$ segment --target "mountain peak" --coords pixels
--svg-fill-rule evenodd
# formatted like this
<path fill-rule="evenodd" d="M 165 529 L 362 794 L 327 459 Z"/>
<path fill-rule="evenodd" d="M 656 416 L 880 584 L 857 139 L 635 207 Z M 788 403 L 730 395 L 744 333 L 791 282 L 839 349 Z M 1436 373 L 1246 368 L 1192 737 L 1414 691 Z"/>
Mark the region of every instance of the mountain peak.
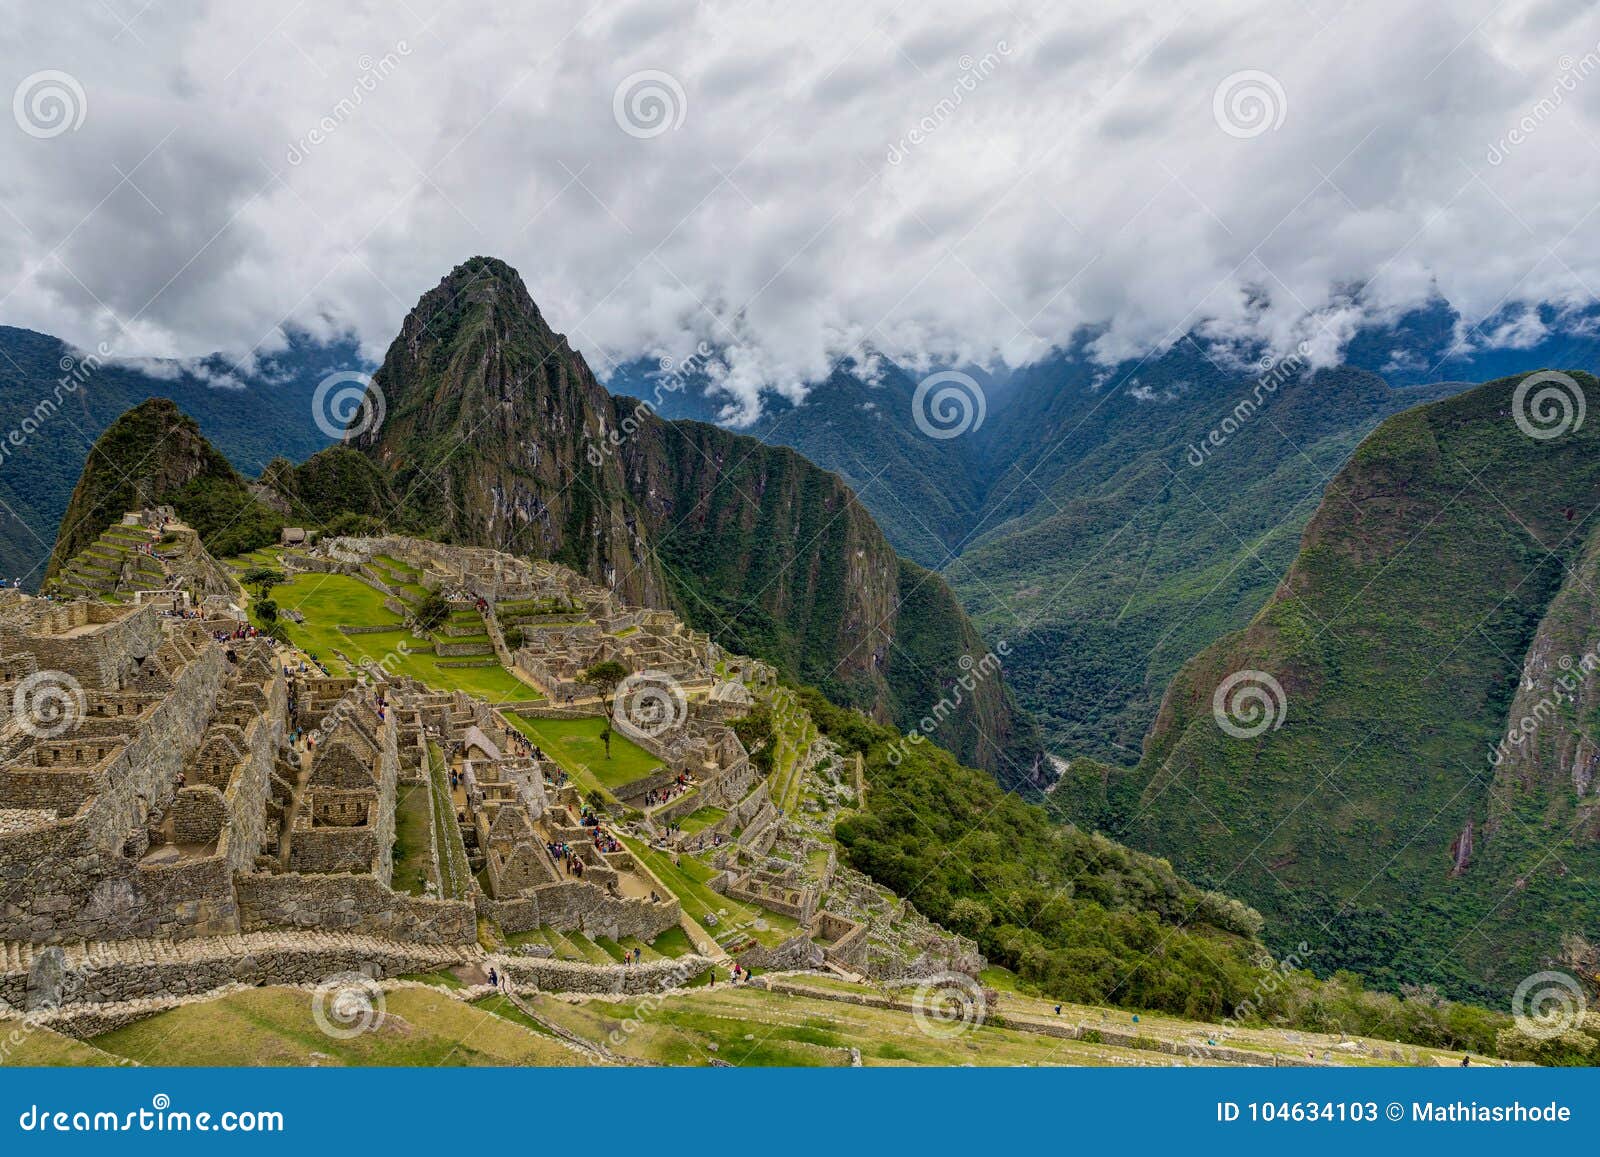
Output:
<path fill-rule="evenodd" d="M 555 338 L 518 272 L 502 259 L 476 255 L 453 268 L 434 289 L 423 295 L 406 319 L 401 335 L 422 330 L 437 330 L 447 323 L 452 331 L 457 323 L 476 313 L 485 319 L 501 316 L 530 321 L 543 337 Z"/>
<path fill-rule="evenodd" d="M 227 489 L 230 495 L 244 495 L 245 484 L 232 467 L 204 436 L 197 423 L 171 400 L 157 396 L 132 407 L 109 425 L 94 444 L 65 513 L 47 571 L 47 578 L 56 575 L 62 566 L 127 511 L 170 501 L 196 483 Z"/>

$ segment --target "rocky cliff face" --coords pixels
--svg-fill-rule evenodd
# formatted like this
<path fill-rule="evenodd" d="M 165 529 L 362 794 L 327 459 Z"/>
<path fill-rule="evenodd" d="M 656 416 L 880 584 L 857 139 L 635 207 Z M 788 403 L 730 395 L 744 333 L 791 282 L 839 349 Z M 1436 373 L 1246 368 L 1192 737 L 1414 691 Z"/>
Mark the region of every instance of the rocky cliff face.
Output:
<path fill-rule="evenodd" d="M 384 416 L 369 408 L 351 422 L 350 443 L 381 467 L 403 518 L 440 537 L 563 562 L 635 602 L 672 608 L 735 650 L 767 657 L 800 679 L 906 727 L 929 715 L 934 738 L 1012 784 L 1036 774 L 1038 743 L 999 677 L 973 679 L 961 660 L 976 664 L 987 650 L 939 577 L 900 560 L 846 485 L 793 452 L 700 423 L 664 421 L 632 399 L 610 397 L 572 346 L 547 324 L 514 270 L 494 259 L 476 258 L 453 270 L 409 315 L 372 383 Z"/>
<path fill-rule="evenodd" d="M 1584 841 L 1600 845 L 1600 725 L 1600 563 L 1600 532 L 1591 532 L 1540 622 L 1523 663 L 1522 675 L 1498 737 L 1486 758 L 1496 770 L 1488 808 L 1487 836 L 1525 821 L 1523 815 L 1534 814 L 1542 827 L 1571 832 Z"/>

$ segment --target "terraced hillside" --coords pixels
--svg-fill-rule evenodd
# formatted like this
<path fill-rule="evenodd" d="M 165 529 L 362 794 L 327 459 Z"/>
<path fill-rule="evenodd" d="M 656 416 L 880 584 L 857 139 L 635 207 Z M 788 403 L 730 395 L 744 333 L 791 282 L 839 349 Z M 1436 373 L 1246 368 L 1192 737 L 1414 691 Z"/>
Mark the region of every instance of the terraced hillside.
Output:
<path fill-rule="evenodd" d="M 102 598 L 112 601 L 124 601 L 132 594 L 160 589 L 164 586 L 165 572 L 151 552 L 162 536 L 143 527 L 118 524 L 108 528 L 64 566 L 52 584 L 52 589 L 64 596 Z"/>

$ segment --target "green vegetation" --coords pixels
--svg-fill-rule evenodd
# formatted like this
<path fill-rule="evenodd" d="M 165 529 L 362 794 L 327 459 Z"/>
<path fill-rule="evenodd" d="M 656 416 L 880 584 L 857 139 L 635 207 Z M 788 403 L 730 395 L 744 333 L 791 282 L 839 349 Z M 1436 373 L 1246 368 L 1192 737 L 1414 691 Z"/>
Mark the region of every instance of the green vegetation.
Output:
<path fill-rule="evenodd" d="M 400 989 L 384 994 L 384 1012 L 368 1030 L 343 1039 L 324 1034 L 313 1019 L 313 994 L 297 989 L 260 988 L 162 1013 L 94 1039 L 93 1044 L 106 1052 L 144 1064 L 237 1066 L 366 1065 L 378 1066 L 569 1065 L 585 1063 L 583 1058 L 549 1038 L 484 1009 L 427 989 Z"/>
<path fill-rule="evenodd" d="M 101 1067 L 121 1063 L 120 1059 L 89 1044 L 79 1041 L 38 1025 L 6 1022 L 0 1036 L 0 1066 L 27 1067 Z"/>
<path fill-rule="evenodd" d="M 402 618 L 383 606 L 384 595 L 358 578 L 336 574 L 302 573 L 273 588 L 282 627 L 289 641 L 327 665 L 333 674 L 348 674 L 365 662 L 375 664 L 392 673 L 412 676 L 439 690 L 460 689 L 495 704 L 541 699 L 539 692 L 496 663 L 483 667 L 443 668 L 433 650 L 433 641 L 410 630 Z M 366 627 L 392 625 L 393 631 L 345 634 L 339 626 Z M 303 623 L 282 620 L 284 611 L 296 611 L 305 618 Z"/>
<path fill-rule="evenodd" d="M 1052 799 L 1067 815 L 1167 857 L 1191 881 L 1227 887 L 1268 914 L 1268 940 L 1281 951 L 1302 940 L 1319 975 L 1347 968 L 1390 990 L 1432 983 L 1448 994 L 1506 1008 L 1519 980 L 1548 966 L 1568 933 L 1587 931 L 1600 857 L 1572 784 L 1575 745 L 1600 692 L 1580 661 L 1600 635 L 1595 509 L 1600 505 L 1600 425 L 1590 423 L 1547 441 L 1527 437 L 1513 418 L 1515 381 L 1508 378 L 1390 419 L 1366 440 L 1333 482 L 1279 591 L 1246 630 L 1221 640 L 1190 662 L 1176 680 L 1139 768 L 1126 774 L 1079 766 Z M 1283 696 L 1266 687 L 1278 727 L 1242 740 L 1222 731 L 1213 714 L 1214 692 L 1241 670 L 1270 674 Z M 1529 670 L 1578 671 L 1574 704 L 1558 711 L 1552 683 L 1513 706 L 1529 655 L 1542 656 Z M 1537 742 L 1511 757 L 1494 753 L 1508 722 L 1538 715 Z M 1476 839 L 1458 868 L 1459 839 L 1471 824 Z M 1591 400 L 1599 398 L 1593 377 L 1578 375 Z"/>
<path fill-rule="evenodd" d="M 251 495 L 244 481 L 202 435 L 196 423 L 166 399 L 151 399 L 122 414 L 101 433 L 72 493 L 46 576 L 52 577 L 128 511 L 159 503 L 172 504 L 180 518 L 197 531 L 207 549 L 218 557 L 243 553 L 276 540 L 283 520 Z"/>
<path fill-rule="evenodd" d="M 943 749 L 907 740 L 808 689 L 800 696 L 826 734 L 845 751 L 864 753 L 869 787 L 865 809 L 842 819 L 835 832 L 851 864 L 906 898 L 939 923 L 976 939 L 984 954 L 1036 990 L 1058 1000 L 1159 1011 L 1212 1023 L 1229 1017 L 1251 1024 L 1284 1024 L 1315 1031 L 1345 1031 L 1490 1054 L 1509 1016 L 1441 999 L 1429 989 L 1404 997 L 1364 991 L 1353 974 L 1321 982 L 1308 971 L 1309 949 L 1275 966 L 1259 946 L 1262 916 L 1234 899 L 1186 883 L 1167 863 L 1051 819 L 1043 808 L 1001 791 L 989 775 L 960 765 Z"/>
<path fill-rule="evenodd" d="M 580 681 L 597 689 L 605 705 L 604 722 L 597 736 L 604 746 L 606 758 L 610 760 L 612 733 L 610 721 L 614 716 L 614 692 L 629 673 L 627 667 L 615 660 L 604 660 L 584 670 L 580 676 Z"/>
<path fill-rule="evenodd" d="M 939 577 L 902 562 L 839 479 L 795 454 L 710 425 L 666 422 L 607 395 L 580 357 L 548 326 L 515 270 L 494 258 L 474 257 L 417 302 L 403 340 L 395 342 L 383 366 L 388 418 L 360 447 L 401 501 L 395 516 L 442 540 L 486 545 L 551 559 L 601 583 L 614 574 L 621 598 L 643 604 L 646 592 L 664 593 L 687 621 L 737 652 L 761 657 L 849 702 L 889 712 L 908 723 L 938 699 L 963 654 L 983 654 L 983 644 Z M 981 684 L 943 724 L 939 736 L 965 755 L 1014 779 L 1030 769 L 1037 740 L 996 681 Z M 614 454 L 590 461 L 581 438 L 557 434 L 547 419 L 552 411 L 572 415 L 577 429 L 633 427 L 628 464 Z M 505 521 L 491 516 L 497 497 L 513 490 L 542 508 L 539 519 Z M 866 623 L 896 645 L 864 647 L 860 626 Z"/>
<path fill-rule="evenodd" d="M 680 856 L 676 865 L 671 854 L 652 849 L 639 840 L 623 837 L 627 849 L 678 898 L 685 913 L 721 942 L 729 939 L 730 923 L 741 934 L 768 946 L 777 946 L 801 931 L 799 922 L 790 917 L 738 901 L 714 891 L 706 883 L 716 871 L 694 856 Z"/>
<path fill-rule="evenodd" d="M 428 744 L 429 788 L 432 792 L 434 845 L 438 850 L 441 879 L 441 896 L 446 899 L 467 898 L 471 872 L 450 792 L 448 764 L 436 743 Z"/>
<path fill-rule="evenodd" d="M 360 352 L 348 341 L 322 347 L 297 335 L 283 351 L 261 354 L 249 368 L 220 357 L 204 368 L 172 359 L 146 370 L 142 362 L 92 358 L 50 336 L 15 327 L 0 327 L 0 430 L 27 428 L 38 422 L 39 434 L 12 448 L 0 477 L 0 507 L 15 521 L 14 532 L 0 536 L 0 574 L 34 580 L 41 576 L 56 526 L 72 532 L 75 519 L 64 517 L 89 458 L 100 456 L 89 446 L 124 414 L 155 396 L 166 398 L 197 420 L 198 427 L 239 472 L 254 476 L 275 454 L 300 459 L 327 445 L 328 438 L 315 426 L 310 398 L 319 380 L 334 368 L 360 364 Z M 137 482 L 158 474 L 133 468 L 156 444 L 145 443 L 135 459 L 116 459 L 116 466 Z M 49 417 L 34 408 L 52 397 L 62 409 Z M 218 388 L 214 382 L 223 375 L 238 381 L 242 388 Z M 79 549 L 69 540 L 62 561 Z"/>
<path fill-rule="evenodd" d="M 437 592 L 427 592 L 415 608 L 414 617 L 417 624 L 422 630 L 430 632 L 437 630 L 449 617 L 451 613 L 449 603 Z"/>
<path fill-rule="evenodd" d="M 774 764 L 774 748 L 776 737 L 770 705 L 764 701 L 757 701 L 746 715 L 734 721 L 732 727 L 751 756 L 753 762 L 763 775 L 771 774 Z"/>
<path fill-rule="evenodd" d="M 1246 626 L 1283 576 L 1326 482 L 1369 431 L 1390 414 L 1455 393 L 1460 382 L 1395 388 L 1375 373 L 1346 367 L 1301 376 L 1298 358 L 1274 375 L 1230 364 L 1201 341 L 1177 340 L 1169 349 L 1110 371 L 1078 351 L 1062 351 L 1012 375 L 1002 395 L 990 393 L 987 422 L 955 439 L 929 440 L 911 420 L 916 377 L 885 361 L 869 384 L 843 368 L 812 388 L 800 407 L 773 396 L 752 434 L 794 448 L 851 484 L 897 550 L 920 565 L 939 568 L 987 640 L 1008 642 L 1007 678 L 1055 752 L 1132 765 L 1167 684 L 1183 662 L 1226 632 Z M 1241 427 L 1197 467 L 1189 449 L 1226 420 Z M 905 706 L 915 716 L 940 699 L 937 691 Z M 797 675 L 841 701 L 834 689 L 802 671 Z M 1383 366 L 1386 353 L 1364 363 Z"/>
<path fill-rule="evenodd" d="M 437 886 L 433 861 L 433 830 L 429 804 L 429 787 L 401 785 L 396 805 L 396 822 L 392 880 L 394 889 L 417 895 L 425 895 L 430 882 Z"/>
<path fill-rule="evenodd" d="M 661 766 L 660 761 L 624 736 L 613 735 L 608 744 L 600 736 L 608 729 L 604 718 L 544 719 L 507 712 L 510 722 L 583 785 L 613 791 L 650 774 Z"/>

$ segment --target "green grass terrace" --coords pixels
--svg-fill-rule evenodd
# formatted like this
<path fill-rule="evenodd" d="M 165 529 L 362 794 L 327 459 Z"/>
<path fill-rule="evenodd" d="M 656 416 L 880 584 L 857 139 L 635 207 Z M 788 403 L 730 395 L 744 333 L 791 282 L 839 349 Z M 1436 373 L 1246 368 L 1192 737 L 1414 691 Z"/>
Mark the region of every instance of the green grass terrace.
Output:
<path fill-rule="evenodd" d="M 391 674 L 411 676 L 440 691 L 461 690 L 494 704 L 538 700 L 542 694 L 491 659 L 486 666 L 448 666 L 464 660 L 441 659 L 433 653 L 433 642 L 412 632 L 398 615 L 384 606 L 384 594 L 358 579 L 338 574 L 307 573 L 296 575 L 272 589 L 271 596 L 280 608 L 280 623 L 289 641 L 324 664 L 336 676 L 353 674 L 364 661 L 379 665 Z M 388 628 L 374 633 L 345 633 L 339 627 Z M 306 621 L 296 624 L 281 614 L 291 610 L 300 613 Z M 245 565 L 274 565 L 273 561 L 257 563 L 254 556 L 246 556 Z"/>
<path fill-rule="evenodd" d="M 661 761 L 619 733 L 613 732 L 610 742 L 610 756 L 600 736 L 606 720 L 600 716 L 571 719 L 545 719 L 507 712 L 507 716 L 513 725 L 584 786 L 600 788 L 607 795 L 654 772 L 662 766 Z"/>

